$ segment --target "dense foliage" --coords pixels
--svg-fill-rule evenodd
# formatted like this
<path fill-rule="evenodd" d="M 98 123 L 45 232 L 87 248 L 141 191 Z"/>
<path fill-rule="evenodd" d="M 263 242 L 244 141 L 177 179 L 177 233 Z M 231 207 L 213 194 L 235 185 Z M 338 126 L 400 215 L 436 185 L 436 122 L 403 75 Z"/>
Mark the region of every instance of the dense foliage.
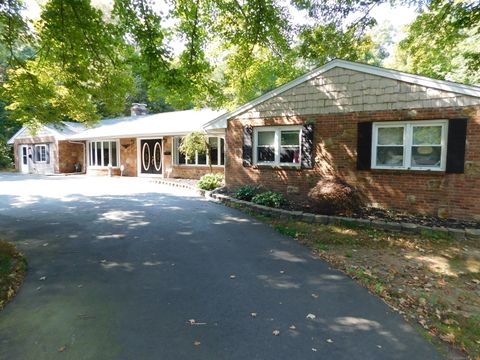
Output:
<path fill-rule="evenodd" d="M 206 190 L 208 191 L 213 190 L 221 186 L 223 182 L 224 178 L 222 174 L 215 174 L 211 173 L 209 174 L 203 175 L 200 179 L 197 185 L 200 189 Z"/>
<path fill-rule="evenodd" d="M 270 207 L 279 208 L 287 204 L 288 202 L 284 195 L 281 193 L 276 192 L 272 191 L 267 191 L 256 195 L 252 198 L 252 202 L 259 205 L 262 205 Z"/>
<path fill-rule="evenodd" d="M 236 199 L 247 201 L 251 201 L 254 196 L 262 192 L 263 188 L 259 186 L 253 185 L 245 185 L 241 187 L 240 187 L 236 190 L 234 195 Z"/>
<path fill-rule="evenodd" d="M 371 11 L 387 0 L 335 0 L 326 2 L 319 0 L 293 0 L 289 2 L 266 0 L 227 1 L 223 0 L 175 0 L 162 4 L 153 0 L 116 0 L 112 2 L 84 0 L 42 0 L 40 19 L 32 21 L 22 12 L 26 4 L 21 0 L 0 1 L 0 100 L 5 106 L 11 119 L 34 128 L 38 124 L 66 119 L 91 123 L 102 117 L 116 115 L 125 111 L 130 102 L 147 102 L 154 111 L 159 111 L 197 107 L 233 107 L 250 100 L 316 66 L 335 58 L 341 58 L 381 65 L 388 55 L 387 48 L 392 38 L 385 27 L 380 35 Z M 417 6 L 420 15 L 408 28 L 406 37 L 397 48 L 395 60 L 388 63 L 393 67 L 430 76 L 472 83 L 479 82 L 480 55 L 479 44 L 480 5 L 478 1 L 422 0 L 397 0 L 388 2 L 394 6 L 408 3 Z M 4 137 L 10 136 L 13 128 L 6 132 L 1 129 Z"/>

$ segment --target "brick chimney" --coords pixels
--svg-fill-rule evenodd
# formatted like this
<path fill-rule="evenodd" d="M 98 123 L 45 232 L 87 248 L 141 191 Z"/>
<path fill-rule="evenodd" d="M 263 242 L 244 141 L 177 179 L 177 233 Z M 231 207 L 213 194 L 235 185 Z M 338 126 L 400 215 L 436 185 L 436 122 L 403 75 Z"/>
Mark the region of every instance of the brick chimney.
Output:
<path fill-rule="evenodd" d="M 144 115 L 148 114 L 147 104 L 139 103 L 133 103 L 131 107 L 131 116 L 135 116 Z"/>

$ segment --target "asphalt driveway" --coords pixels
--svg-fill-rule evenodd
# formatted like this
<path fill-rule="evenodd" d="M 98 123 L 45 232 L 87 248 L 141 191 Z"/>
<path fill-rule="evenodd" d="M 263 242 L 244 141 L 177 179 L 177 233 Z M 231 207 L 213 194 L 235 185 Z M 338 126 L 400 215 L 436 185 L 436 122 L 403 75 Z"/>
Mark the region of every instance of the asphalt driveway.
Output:
<path fill-rule="evenodd" d="M 69 177 L 40 177 L 0 174 L 0 236 L 16 243 L 29 259 L 29 271 L 25 282 L 17 297 L 0 314 L 0 359 L 250 359 L 440 359 L 437 351 L 399 316 L 357 284 L 312 255 L 306 248 L 241 212 L 204 200 L 190 191 L 153 184 L 141 179 Z M 278 336 L 271 334 L 275 329 L 280 332 Z"/>

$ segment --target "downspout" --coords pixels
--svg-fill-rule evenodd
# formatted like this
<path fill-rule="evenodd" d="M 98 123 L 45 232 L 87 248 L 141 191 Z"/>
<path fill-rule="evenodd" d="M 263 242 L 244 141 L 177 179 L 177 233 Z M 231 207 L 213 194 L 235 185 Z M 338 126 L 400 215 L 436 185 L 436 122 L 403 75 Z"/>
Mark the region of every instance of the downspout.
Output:
<path fill-rule="evenodd" d="M 83 146 L 84 160 L 84 164 L 83 171 L 80 173 L 85 174 L 86 174 L 87 163 L 86 144 L 85 142 L 80 142 L 72 141 L 68 140 L 69 143 L 76 144 L 81 144 Z"/>

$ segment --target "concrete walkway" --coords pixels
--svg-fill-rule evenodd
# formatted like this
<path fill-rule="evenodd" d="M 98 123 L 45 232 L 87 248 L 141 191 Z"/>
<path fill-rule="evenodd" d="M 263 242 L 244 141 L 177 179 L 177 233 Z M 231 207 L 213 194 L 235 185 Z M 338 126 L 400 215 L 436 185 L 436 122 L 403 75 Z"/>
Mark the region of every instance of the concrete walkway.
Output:
<path fill-rule="evenodd" d="M 30 269 L 20 293 L 0 314 L 0 359 L 103 359 L 433 359 L 441 358 L 435 349 L 381 301 L 324 262 L 313 258 L 308 249 L 240 212 L 205 200 L 186 190 L 151 184 L 143 179 L 70 177 L 36 177 L 0 174 L 0 236 L 16 243 L 28 257 Z M 274 330 L 280 331 L 278 336 L 271 335 Z M 314 319 L 307 319 L 308 314 L 316 315 Z"/>

